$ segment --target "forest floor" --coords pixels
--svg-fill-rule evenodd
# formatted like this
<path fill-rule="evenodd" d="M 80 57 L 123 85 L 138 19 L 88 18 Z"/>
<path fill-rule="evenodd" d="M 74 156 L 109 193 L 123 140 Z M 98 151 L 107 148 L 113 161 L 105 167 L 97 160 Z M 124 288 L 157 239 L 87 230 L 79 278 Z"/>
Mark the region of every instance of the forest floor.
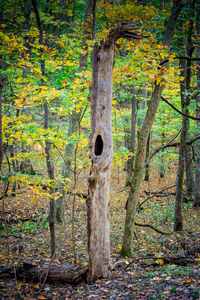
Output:
<path fill-rule="evenodd" d="M 174 209 L 174 194 L 175 172 L 171 169 L 171 173 L 166 175 L 164 179 L 160 179 L 158 175 L 154 174 L 153 179 L 148 182 L 143 182 L 140 199 L 140 203 L 144 202 L 137 214 L 137 223 L 152 226 L 163 233 L 159 233 L 149 226 L 136 226 L 132 258 L 121 258 L 120 254 L 125 216 L 125 205 L 128 193 L 128 188 L 124 189 L 124 174 L 120 173 L 120 179 L 116 174 L 112 175 L 111 186 L 111 249 L 114 268 L 109 278 L 96 280 L 92 285 L 82 282 L 76 285 L 56 282 L 52 283 L 44 282 L 30 282 L 23 281 L 18 278 L 6 278 L 1 274 L 5 267 L 11 266 L 15 272 L 15 268 L 25 262 L 39 266 L 48 265 L 60 265 L 64 263 L 73 263 L 75 258 L 74 249 L 76 249 L 77 263 L 82 265 L 88 262 L 87 248 L 86 207 L 84 199 L 76 198 L 75 230 L 76 240 L 73 245 L 71 237 L 72 229 L 72 197 L 68 196 L 65 220 L 65 224 L 57 229 L 57 249 L 56 256 L 52 261 L 50 255 L 48 221 L 48 199 L 43 192 L 36 192 L 33 187 L 23 186 L 17 189 L 15 197 L 5 197 L 0 205 L 4 204 L 4 213 L 1 205 L 0 226 L 0 299 L 110 299 L 199 299 L 200 279 L 200 230 L 199 210 L 194 210 L 191 203 L 185 203 L 183 211 L 184 225 L 184 231 L 177 234 L 173 233 Z M 85 186 L 79 186 L 78 191 L 85 192 L 87 188 L 86 183 Z"/>

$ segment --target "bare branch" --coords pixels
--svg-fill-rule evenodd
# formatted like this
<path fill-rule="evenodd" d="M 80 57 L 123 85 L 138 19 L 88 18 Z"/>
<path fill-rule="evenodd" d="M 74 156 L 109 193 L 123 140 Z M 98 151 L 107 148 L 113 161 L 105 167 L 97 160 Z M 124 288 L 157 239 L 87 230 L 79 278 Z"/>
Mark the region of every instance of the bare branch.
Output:
<path fill-rule="evenodd" d="M 172 146 L 172 142 L 177 138 L 181 131 L 180 129 L 179 131 L 176 135 L 176 136 L 171 139 L 167 144 L 158 148 L 151 153 L 148 158 L 146 164 L 148 167 L 150 159 L 156 154 L 160 151 L 168 147 L 170 147 L 171 144 Z"/>
<path fill-rule="evenodd" d="M 161 99 L 176 111 L 180 114 L 188 118 L 195 120 L 200 120 L 200 118 L 199 118 L 189 115 L 183 113 L 179 110 L 166 99 L 162 96 L 161 95 Z"/>
<path fill-rule="evenodd" d="M 142 224 L 135 222 L 135 225 L 138 226 L 144 227 L 148 227 L 152 229 L 158 233 L 164 235 L 169 235 L 173 233 L 167 233 L 160 230 L 151 225 L 147 224 Z"/>

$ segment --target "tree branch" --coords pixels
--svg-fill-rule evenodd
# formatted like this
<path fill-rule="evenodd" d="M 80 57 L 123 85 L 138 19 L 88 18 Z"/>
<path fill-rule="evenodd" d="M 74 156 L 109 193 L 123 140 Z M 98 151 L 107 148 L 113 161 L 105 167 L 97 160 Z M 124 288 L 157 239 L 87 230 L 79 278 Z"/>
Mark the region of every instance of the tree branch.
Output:
<path fill-rule="evenodd" d="M 158 233 L 164 235 L 169 235 L 173 233 L 166 233 L 158 229 L 151 225 L 147 224 L 142 224 L 135 222 L 135 225 L 138 226 L 144 227 L 148 227 L 152 229 Z"/>
<path fill-rule="evenodd" d="M 166 99 L 162 96 L 161 95 L 161 99 L 176 111 L 180 114 L 188 118 L 190 118 L 194 120 L 200 120 L 200 118 L 199 118 L 189 115 L 183 113 L 179 110 Z"/>
<path fill-rule="evenodd" d="M 177 147 L 181 144 L 179 142 L 175 143 L 171 143 L 171 140 L 170 142 L 163 146 L 159 147 L 151 154 L 150 155 L 148 159 L 147 160 L 147 166 L 148 166 L 150 159 L 156 154 L 162 150 L 166 148 L 173 147 Z M 196 141 L 200 139 L 200 135 L 198 135 L 194 137 L 190 140 L 186 142 L 186 145 L 191 145 Z M 178 135 L 175 138 L 172 139 L 174 140 Z M 181 132 L 177 133 L 179 134 Z"/>
<path fill-rule="evenodd" d="M 181 56 L 177 56 L 172 59 L 181 59 L 191 61 L 200 61 L 200 58 L 196 57 L 191 57 L 185 56 L 179 55 Z M 160 64 L 160 66 L 164 65 L 164 64 L 169 62 L 169 59 L 164 59 Z"/>
<path fill-rule="evenodd" d="M 175 139 L 177 138 L 181 131 L 180 129 L 179 131 L 176 135 L 176 136 L 171 139 L 167 144 L 158 148 L 151 153 L 148 158 L 146 164 L 147 167 L 149 164 L 150 159 L 156 154 L 160 151 L 168 147 L 170 147 L 170 146 Z"/>

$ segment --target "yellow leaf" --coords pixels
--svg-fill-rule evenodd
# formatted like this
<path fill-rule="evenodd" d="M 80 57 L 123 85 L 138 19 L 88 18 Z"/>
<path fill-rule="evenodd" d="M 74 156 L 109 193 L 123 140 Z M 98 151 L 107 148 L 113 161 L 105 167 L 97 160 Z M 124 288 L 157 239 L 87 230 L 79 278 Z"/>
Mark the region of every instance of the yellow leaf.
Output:
<path fill-rule="evenodd" d="M 40 288 L 39 284 L 36 284 L 34 287 L 34 288 L 39 289 Z"/>
<path fill-rule="evenodd" d="M 23 283 L 22 282 L 18 282 L 17 286 L 20 291 L 21 288 Z"/>
<path fill-rule="evenodd" d="M 158 265 L 164 265 L 164 260 L 162 259 L 157 259 L 156 262 Z"/>
<path fill-rule="evenodd" d="M 122 247 L 123 246 L 119 243 L 117 247 L 121 250 Z"/>
<path fill-rule="evenodd" d="M 200 257 L 196 258 L 194 260 L 198 262 L 200 262 Z"/>

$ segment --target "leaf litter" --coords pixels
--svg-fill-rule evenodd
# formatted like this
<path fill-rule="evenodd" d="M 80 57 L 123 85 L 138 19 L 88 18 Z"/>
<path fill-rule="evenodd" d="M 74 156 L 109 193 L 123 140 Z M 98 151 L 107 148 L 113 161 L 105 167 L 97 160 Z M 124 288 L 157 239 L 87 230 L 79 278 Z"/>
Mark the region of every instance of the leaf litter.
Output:
<path fill-rule="evenodd" d="M 21 281 L 17 278 L 6 279 L 1 276 L 3 268 L 10 266 L 17 266 L 24 262 L 40 266 L 52 263 L 58 265 L 73 261 L 73 255 L 71 237 L 71 212 L 72 200 L 70 195 L 67 200 L 65 220 L 64 226 L 60 226 L 57 231 L 58 248 L 56 258 L 51 262 L 49 244 L 48 215 L 48 198 L 43 195 L 41 200 L 38 194 L 32 202 L 27 200 L 33 197 L 31 189 L 26 186 L 20 189 L 20 196 L 14 197 L 7 197 L 5 206 L 6 216 L 4 220 L 1 212 L 0 251 L 0 299 L 113 299 L 199 299 L 200 277 L 200 252 L 199 211 L 193 209 L 189 202 L 184 205 L 184 229 L 183 233 L 164 235 L 160 234 L 151 228 L 136 226 L 132 258 L 121 258 L 120 253 L 125 216 L 125 204 L 128 194 L 128 188 L 124 189 L 123 179 L 118 184 L 118 178 L 114 172 L 111 183 L 111 250 L 114 268 L 109 278 L 99 279 L 89 285 L 85 282 L 73 285 L 56 282 L 50 284 L 46 282 L 43 287 L 41 282 L 29 282 Z M 162 195 L 156 196 L 156 192 L 164 187 L 173 185 L 173 179 L 160 183 L 154 173 L 154 182 L 143 182 L 140 203 L 147 197 L 147 193 L 154 196 L 143 204 L 137 215 L 137 221 L 146 224 L 150 224 L 159 229 L 169 233 L 173 231 L 173 218 L 174 196 L 170 194 L 164 197 Z M 86 205 L 82 200 L 77 199 L 76 220 L 76 245 L 79 264 L 88 264 L 87 248 Z M 182 262 L 178 264 L 172 262 L 174 257 L 182 258 Z M 79 185 L 80 192 L 86 187 Z M 187 256 L 193 260 L 187 261 Z M 171 259 L 168 264 L 166 258 Z"/>

